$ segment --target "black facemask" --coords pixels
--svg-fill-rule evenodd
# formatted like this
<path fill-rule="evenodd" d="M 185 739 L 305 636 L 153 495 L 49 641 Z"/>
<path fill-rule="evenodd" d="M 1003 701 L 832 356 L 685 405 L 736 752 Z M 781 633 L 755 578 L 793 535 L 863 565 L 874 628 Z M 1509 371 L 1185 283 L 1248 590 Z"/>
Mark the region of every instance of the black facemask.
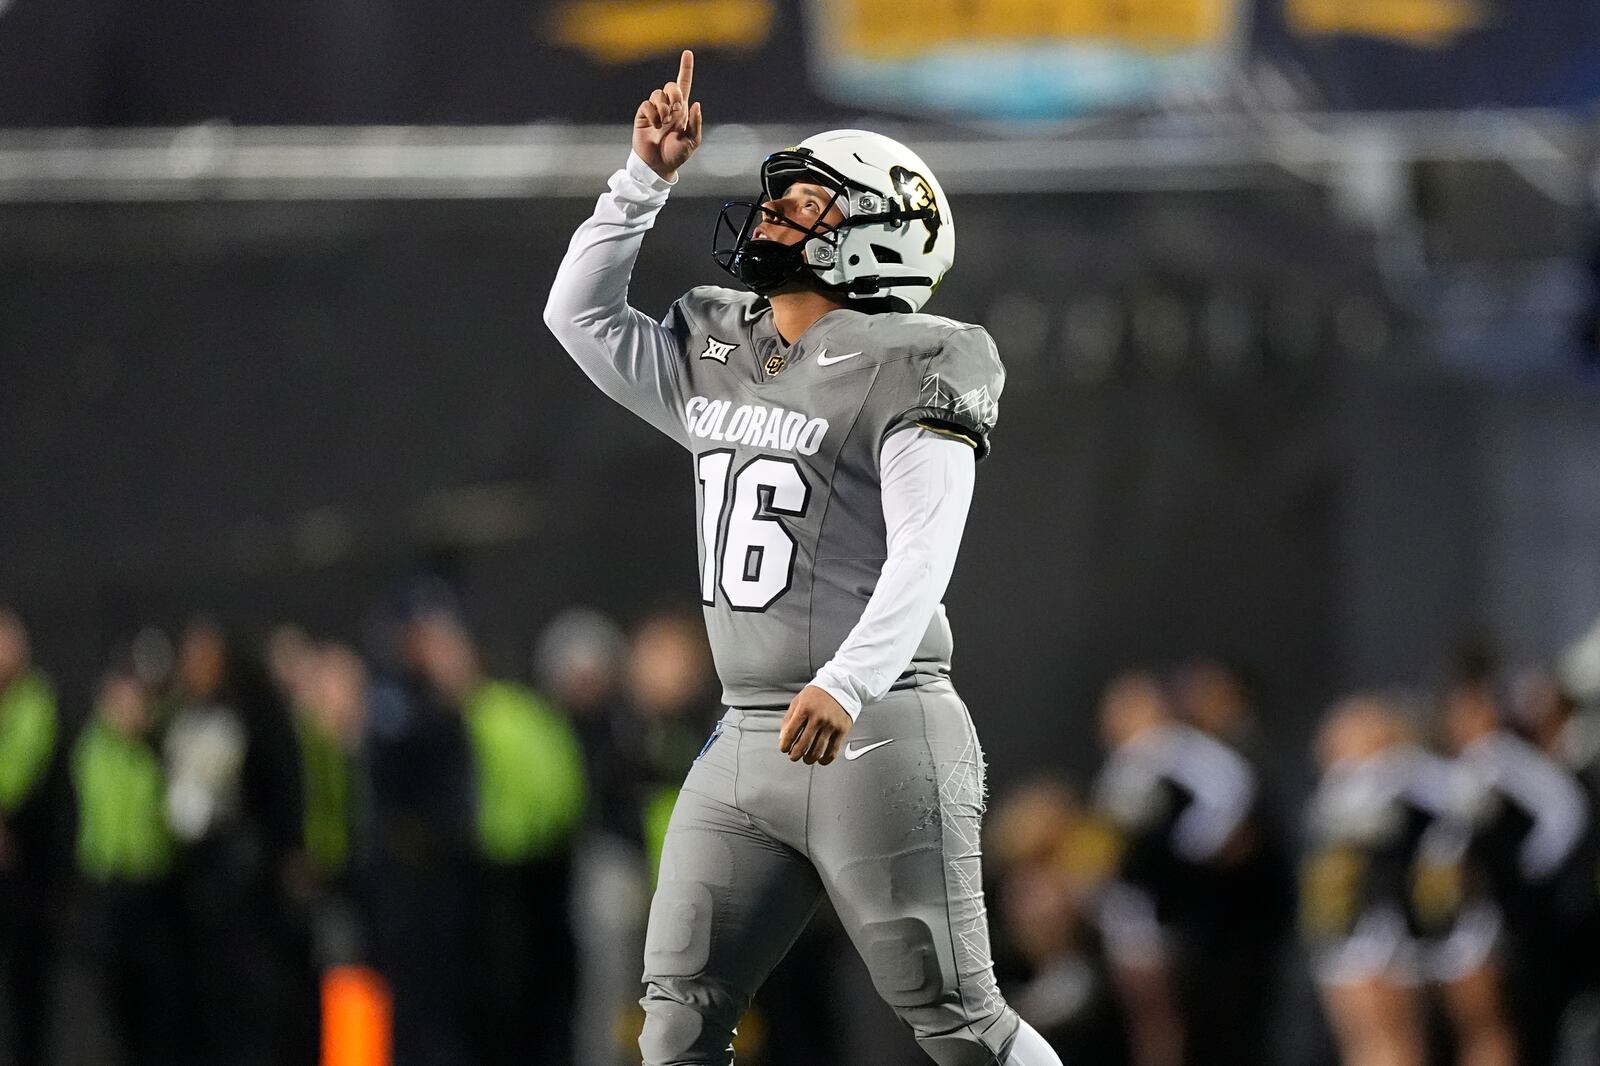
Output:
<path fill-rule="evenodd" d="M 735 253 L 730 264 L 731 271 L 753 291 L 761 295 L 767 295 L 798 279 L 806 265 L 799 245 L 786 245 L 772 240 L 756 239 L 744 243 Z"/>
<path fill-rule="evenodd" d="M 815 277 L 805 261 L 803 249 L 807 239 L 817 233 L 795 225 L 750 201 L 735 201 L 724 204 L 713 236 L 713 259 L 725 270 L 759 295 L 768 295 L 792 283 L 815 283 Z M 807 237 L 791 244 L 753 237 L 752 233 L 765 217 L 770 222 L 799 230 Z M 742 222 L 734 222 L 742 208 L 744 215 Z"/>

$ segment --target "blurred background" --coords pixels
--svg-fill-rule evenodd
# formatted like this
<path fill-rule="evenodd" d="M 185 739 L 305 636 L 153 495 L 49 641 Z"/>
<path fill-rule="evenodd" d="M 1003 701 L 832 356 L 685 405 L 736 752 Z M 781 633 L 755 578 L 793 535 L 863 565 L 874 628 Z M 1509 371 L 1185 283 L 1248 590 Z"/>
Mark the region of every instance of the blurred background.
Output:
<path fill-rule="evenodd" d="M 632 110 L 692 46 L 709 135 L 640 256 L 632 302 L 657 315 L 687 286 L 720 281 L 708 252 L 717 205 L 752 192 L 761 156 L 824 128 L 858 124 L 908 141 L 940 175 L 960 222 L 959 263 L 928 310 L 988 327 L 1011 375 L 947 604 L 957 636 L 956 677 L 988 748 L 990 916 L 1003 987 L 1070 1064 L 1580 1065 L 1600 1062 L 1600 833 L 1595 818 L 1600 642 L 1600 8 L 1587 0 L 407 0 L 0 0 L 0 1062 L 28 1065 L 636 1063 L 638 969 L 654 857 L 676 787 L 720 710 L 694 602 L 693 492 L 680 454 L 589 386 L 538 320 L 558 258 L 626 150 Z M 921 1063 L 828 914 L 821 914 L 741 1026 L 741 1064 Z"/>

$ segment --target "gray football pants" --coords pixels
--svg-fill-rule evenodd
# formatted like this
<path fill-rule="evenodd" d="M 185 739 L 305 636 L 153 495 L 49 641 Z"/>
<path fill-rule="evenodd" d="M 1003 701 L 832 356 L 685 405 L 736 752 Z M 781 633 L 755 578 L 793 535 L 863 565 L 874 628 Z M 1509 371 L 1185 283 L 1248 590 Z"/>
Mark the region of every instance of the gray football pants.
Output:
<path fill-rule="evenodd" d="M 711 743 L 689 772 L 670 822 L 645 941 L 646 1022 L 639 1040 L 646 1066 L 730 1065 L 732 1032 L 757 989 L 794 941 L 826 892 L 871 975 L 876 988 L 939 1066 L 996 1066 L 1004 1061 L 1020 1023 L 995 986 L 982 892 L 979 832 L 984 790 L 982 753 L 966 709 L 948 682 L 893 693 L 867 708 L 846 739 L 852 751 L 893 740 L 824 767 L 793 763 L 777 749 L 782 711 L 729 709 Z"/>

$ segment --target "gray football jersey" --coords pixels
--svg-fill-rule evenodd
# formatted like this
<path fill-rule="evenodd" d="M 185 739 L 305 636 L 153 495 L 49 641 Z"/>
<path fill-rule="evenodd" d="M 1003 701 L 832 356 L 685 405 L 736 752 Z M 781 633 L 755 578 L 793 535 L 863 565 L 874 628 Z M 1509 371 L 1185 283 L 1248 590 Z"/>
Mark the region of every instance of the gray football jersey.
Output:
<path fill-rule="evenodd" d="M 886 539 L 878 466 L 880 444 L 898 430 L 920 425 L 967 438 L 985 455 L 1005 375 L 991 338 L 977 326 L 921 314 L 867 314 L 843 308 L 821 317 L 794 346 L 785 346 L 774 328 L 769 303 L 751 293 L 702 286 L 681 296 L 663 321 L 680 341 L 682 356 L 671 383 L 696 468 L 701 593 L 713 655 L 728 706 L 751 708 L 783 707 L 827 664 L 860 618 L 886 559 Z M 894 688 L 910 687 L 948 674 L 953 642 L 941 606 Z"/>

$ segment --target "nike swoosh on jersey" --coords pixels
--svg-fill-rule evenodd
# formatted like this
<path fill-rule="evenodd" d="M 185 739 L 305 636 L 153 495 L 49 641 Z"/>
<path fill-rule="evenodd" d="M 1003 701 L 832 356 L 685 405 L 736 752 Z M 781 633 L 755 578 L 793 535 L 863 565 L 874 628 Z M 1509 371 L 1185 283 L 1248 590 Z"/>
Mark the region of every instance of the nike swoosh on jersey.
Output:
<path fill-rule="evenodd" d="M 853 358 L 862 354 L 862 352 L 858 351 L 839 356 L 834 356 L 830 357 L 824 348 L 818 355 L 816 360 L 819 366 L 827 366 Z"/>
<path fill-rule="evenodd" d="M 894 742 L 894 737 L 870 744 L 856 749 L 853 743 L 847 744 L 843 753 L 846 761 L 853 761 L 875 749 Z"/>

